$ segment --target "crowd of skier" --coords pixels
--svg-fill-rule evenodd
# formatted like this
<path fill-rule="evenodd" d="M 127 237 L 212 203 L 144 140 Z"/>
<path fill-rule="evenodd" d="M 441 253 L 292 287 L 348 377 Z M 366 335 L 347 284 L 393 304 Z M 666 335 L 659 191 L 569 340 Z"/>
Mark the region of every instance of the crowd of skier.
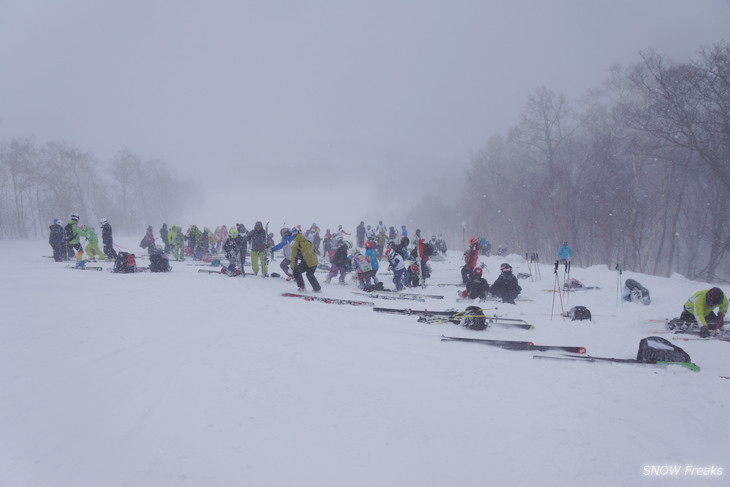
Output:
<path fill-rule="evenodd" d="M 386 227 L 381 220 L 373 226 L 360 222 L 355 231 L 354 243 L 341 224 L 334 232 L 327 228 L 323 235 L 315 222 L 304 231 L 301 226 L 281 228 L 279 242 L 275 243 L 273 233 L 268 233 L 268 224 L 257 221 L 251 231 L 239 223 L 229 228 L 223 225 L 212 230 L 191 225 L 185 232 L 180 226 L 163 224 L 159 231 L 159 246 L 152 225 L 148 226 L 139 246 L 149 252 L 152 271 L 170 271 L 169 258 L 182 262 L 187 258 L 210 261 L 222 253 L 228 264 L 221 271 L 229 276 L 246 276 L 244 266 L 249 256 L 253 275 L 270 276 L 268 264 L 279 250 L 283 253 L 280 267 L 285 276 L 274 273 L 270 275 L 295 280 L 299 291 L 305 291 L 305 276 L 315 294 L 322 291 L 315 272 L 318 267 L 329 271 L 324 282 L 331 283 L 334 278 L 340 284 L 346 284 L 347 274 L 352 273 L 359 288 L 369 291 L 385 288 L 377 275 L 383 261 L 392 273 L 392 281 L 396 291 L 401 291 L 406 287 L 423 287 L 431 272 L 429 260 L 447 252 L 446 240 L 434 235 L 427 241 L 417 229 L 411 240 L 406 225 Z M 105 260 L 115 261 L 115 268 L 130 255 L 127 251 L 118 254 L 114 247 L 112 227 L 106 218 L 99 219 L 103 248 L 99 248 L 98 237 L 94 226 L 81 224 L 79 215 L 73 213 L 65 226 L 56 218 L 50 228 L 49 243 L 56 261 L 74 259 L 78 262 Z M 522 290 L 510 264 L 502 262 L 499 275 L 491 285 L 485 279 L 479 257 L 490 253 L 491 245 L 486 239 L 473 237 L 463 255 L 464 264 L 461 269 L 462 284 L 466 287 L 460 294 L 463 299 L 484 300 L 490 295 L 513 305 Z M 728 299 L 720 288 L 714 287 L 696 293 L 685 302 L 679 320 L 683 323 L 695 323 L 703 336 L 709 336 L 711 329 L 720 330 L 728 309 Z M 623 300 L 650 304 L 649 291 L 636 281 L 629 279 L 624 282 Z M 566 240 L 557 251 L 556 271 L 559 263 L 569 267 L 573 252 Z M 497 255 L 506 255 L 506 246 L 499 245 Z"/>

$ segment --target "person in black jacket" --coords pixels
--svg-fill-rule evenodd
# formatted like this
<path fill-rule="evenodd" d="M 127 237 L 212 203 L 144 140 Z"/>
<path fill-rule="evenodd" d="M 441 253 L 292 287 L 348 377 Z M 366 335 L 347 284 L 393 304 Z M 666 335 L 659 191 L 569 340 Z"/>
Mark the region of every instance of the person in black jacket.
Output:
<path fill-rule="evenodd" d="M 65 236 L 65 232 L 61 219 L 55 219 L 53 225 L 50 226 L 49 243 L 52 248 L 54 261 L 59 262 L 66 260 Z"/>
<path fill-rule="evenodd" d="M 248 235 L 248 239 L 251 245 L 251 257 L 252 267 L 254 275 L 258 275 L 260 264 L 263 277 L 268 277 L 268 261 L 266 255 L 267 233 L 261 221 L 256 221 L 254 228 Z"/>
<path fill-rule="evenodd" d="M 103 252 L 109 260 L 116 261 L 117 254 L 113 247 L 113 236 L 112 227 L 106 218 L 101 218 L 100 220 L 102 236 L 103 248 Z"/>
<path fill-rule="evenodd" d="M 224 255 L 229 261 L 229 265 L 225 268 L 226 272 L 229 276 L 236 276 L 241 275 L 245 277 L 245 272 L 243 266 L 245 260 L 246 246 L 246 240 L 239 232 L 237 228 L 231 228 L 228 233 L 228 238 L 223 246 Z"/>
<path fill-rule="evenodd" d="M 168 225 L 164 222 L 162 226 L 160 229 L 160 237 L 164 246 L 164 253 L 169 254 L 171 251 L 171 246 L 168 240 Z"/>
<path fill-rule="evenodd" d="M 482 268 L 477 267 L 472 270 L 471 276 L 466 283 L 466 289 L 461 294 L 463 298 L 485 300 L 490 289 L 488 282 L 482 276 Z"/>
<path fill-rule="evenodd" d="M 339 245 L 330 260 L 331 266 L 330 272 L 325 282 L 330 283 L 332 279 L 339 274 L 339 284 L 345 284 L 345 278 L 347 273 L 351 266 L 350 260 L 348 256 L 348 253 L 351 247 L 351 243 L 339 240 Z"/>
<path fill-rule="evenodd" d="M 495 296 L 501 298 L 503 303 L 515 304 L 515 300 L 521 291 L 521 287 L 519 286 L 517 277 L 513 274 L 511 265 L 504 263 L 500 265 L 501 273 L 492 285 L 490 289 L 490 293 Z"/>

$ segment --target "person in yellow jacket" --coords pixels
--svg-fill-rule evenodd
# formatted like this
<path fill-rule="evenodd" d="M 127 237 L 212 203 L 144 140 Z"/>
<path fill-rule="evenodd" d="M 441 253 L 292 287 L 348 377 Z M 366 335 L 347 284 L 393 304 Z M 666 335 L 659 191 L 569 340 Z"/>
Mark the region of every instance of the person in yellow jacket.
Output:
<path fill-rule="evenodd" d="M 292 269 L 299 291 L 306 291 L 302 274 L 306 274 L 308 280 L 314 292 L 321 292 L 321 287 L 315 275 L 315 271 L 318 265 L 318 258 L 312 243 L 301 233 L 295 228 L 292 233 L 295 234 L 291 249 L 291 261 L 290 268 Z"/>
<path fill-rule="evenodd" d="M 90 260 L 95 262 L 97 259 L 101 260 L 105 260 L 106 256 L 98 246 L 98 238 L 93 227 L 84 225 L 80 225 L 79 228 L 81 231 L 85 232 L 88 244 L 86 245 L 85 250 Z"/>
<path fill-rule="evenodd" d="M 727 298 L 721 289 L 714 287 L 710 289 L 697 292 L 686 301 L 680 319 L 685 321 L 696 322 L 700 327 L 700 336 L 705 337 L 710 335 L 710 328 L 715 329 L 722 328 L 724 317 L 728 310 L 729 303 Z M 715 308 L 719 308 L 717 316 L 714 312 Z"/>

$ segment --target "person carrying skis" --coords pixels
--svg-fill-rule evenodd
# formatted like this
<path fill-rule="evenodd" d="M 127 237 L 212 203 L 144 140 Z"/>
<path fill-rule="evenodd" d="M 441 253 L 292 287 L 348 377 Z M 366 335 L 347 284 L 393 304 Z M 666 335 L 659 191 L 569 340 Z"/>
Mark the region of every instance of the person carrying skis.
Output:
<path fill-rule="evenodd" d="M 461 268 L 462 281 L 465 285 L 468 282 L 477 265 L 480 253 L 480 246 L 478 240 L 475 238 L 471 238 L 469 248 L 465 251 L 464 256 L 465 265 Z"/>
<path fill-rule="evenodd" d="M 251 246 L 251 256 L 252 268 L 254 275 L 258 275 L 260 264 L 263 277 L 268 277 L 268 272 L 266 251 L 267 233 L 261 221 L 256 221 L 254 228 L 248 235 Z"/>
<path fill-rule="evenodd" d="M 98 245 L 98 238 L 93 227 L 88 227 L 84 225 L 80 225 L 79 229 L 85 232 L 88 244 L 85 248 L 85 250 L 90 260 L 95 262 L 97 259 L 97 255 L 100 260 L 105 260 L 107 257 L 101 250 Z"/>
<path fill-rule="evenodd" d="M 103 253 L 111 260 L 116 260 L 117 253 L 114 249 L 113 244 L 113 234 L 112 227 L 106 218 L 101 218 L 100 221 L 102 236 L 103 249 Z"/>
<path fill-rule="evenodd" d="M 495 296 L 501 298 L 503 303 L 515 304 L 515 300 L 522 290 L 518 283 L 517 277 L 513 274 L 511 265 L 504 263 L 500 265 L 501 274 L 492 285 L 490 289 L 490 293 Z"/>
<path fill-rule="evenodd" d="M 709 326 L 714 326 L 715 330 L 723 328 L 723 323 L 724 317 L 728 310 L 729 304 L 728 299 L 720 288 L 714 287 L 707 290 L 699 291 L 689 298 L 684 305 L 680 318 L 684 321 L 697 323 L 700 327 L 700 337 L 709 337 L 711 333 Z M 714 308 L 718 308 L 718 314 L 714 314 Z"/>
<path fill-rule="evenodd" d="M 570 260 L 573 254 L 571 249 L 566 240 L 559 249 L 557 254 L 560 264 L 567 264 Z"/>
<path fill-rule="evenodd" d="M 306 239 L 303 234 L 297 232 L 294 238 L 294 243 L 292 244 L 290 269 L 291 267 L 299 292 L 306 291 L 302 275 L 306 274 L 307 278 L 315 293 L 321 292 L 321 287 L 315 275 L 315 271 L 318 265 L 318 259 L 311 242 Z"/>
<path fill-rule="evenodd" d="M 485 300 L 490 288 L 488 282 L 482 276 L 483 271 L 481 267 L 475 267 L 466 284 L 466 290 L 461 292 L 461 298 L 478 299 Z"/>
<path fill-rule="evenodd" d="M 55 219 L 53 223 L 50 227 L 49 242 L 52 248 L 54 261 L 59 262 L 66 260 L 66 250 L 64 246 L 65 240 L 65 232 L 60 219 Z"/>
<path fill-rule="evenodd" d="M 83 248 L 80 242 L 81 238 L 86 234 L 80 230 L 78 224 L 80 217 L 76 214 L 72 214 L 70 219 L 65 226 L 65 236 L 67 249 L 69 256 L 74 255 L 75 250 L 75 259 L 78 261 L 82 260 L 83 252 Z"/>

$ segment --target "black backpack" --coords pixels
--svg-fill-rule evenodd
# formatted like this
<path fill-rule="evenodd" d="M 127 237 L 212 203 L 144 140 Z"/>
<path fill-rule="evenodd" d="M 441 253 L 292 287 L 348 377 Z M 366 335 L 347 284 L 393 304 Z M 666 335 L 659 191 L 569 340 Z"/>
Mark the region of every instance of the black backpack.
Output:
<path fill-rule="evenodd" d="M 474 306 L 468 306 L 465 311 L 463 320 L 461 324 L 466 327 L 470 329 L 477 330 L 485 330 L 487 327 L 487 321 L 483 311 L 480 307 Z"/>
<path fill-rule="evenodd" d="M 424 248 L 424 255 L 428 257 L 430 257 L 436 254 L 436 250 L 432 244 L 430 243 L 425 243 Z"/>
<path fill-rule="evenodd" d="M 691 362 L 690 356 L 682 349 L 663 338 L 655 336 L 651 336 L 641 340 L 637 356 L 638 361 L 647 363 L 668 362 Z"/>
<path fill-rule="evenodd" d="M 132 273 L 136 272 L 136 262 L 135 255 L 125 252 L 119 252 L 117 255 L 114 266 L 113 272 L 118 273 Z"/>
<path fill-rule="evenodd" d="M 579 320 L 587 320 L 592 321 L 592 317 L 590 311 L 586 307 L 582 306 L 575 306 L 568 311 L 567 315 L 572 321 Z"/>
<path fill-rule="evenodd" d="M 72 223 L 68 223 L 64 228 L 65 232 L 65 237 L 66 241 L 70 241 L 74 239 L 74 235 Z"/>

